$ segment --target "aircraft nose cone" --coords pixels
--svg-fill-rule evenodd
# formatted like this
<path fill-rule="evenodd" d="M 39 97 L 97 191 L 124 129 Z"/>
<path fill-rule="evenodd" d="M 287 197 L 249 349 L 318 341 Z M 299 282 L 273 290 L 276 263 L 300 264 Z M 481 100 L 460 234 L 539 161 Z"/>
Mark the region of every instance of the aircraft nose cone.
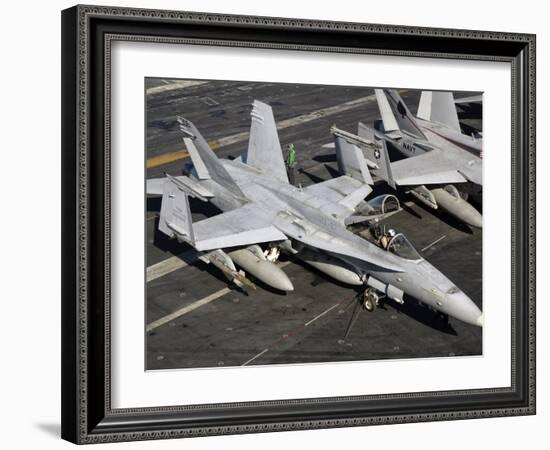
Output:
<path fill-rule="evenodd" d="M 476 324 L 477 326 L 482 327 L 483 327 L 484 323 L 484 317 L 483 312 L 477 319 Z"/>
<path fill-rule="evenodd" d="M 480 212 L 475 211 L 475 213 L 470 216 L 469 219 L 468 224 L 474 227 L 478 228 L 482 228 L 482 215 L 478 213 Z"/>
<path fill-rule="evenodd" d="M 458 292 L 458 293 L 447 295 L 448 314 L 466 323 L 481 327 L 483 326 L 483 313 L 471 299 L 467 295 L 462 292 Z"/>

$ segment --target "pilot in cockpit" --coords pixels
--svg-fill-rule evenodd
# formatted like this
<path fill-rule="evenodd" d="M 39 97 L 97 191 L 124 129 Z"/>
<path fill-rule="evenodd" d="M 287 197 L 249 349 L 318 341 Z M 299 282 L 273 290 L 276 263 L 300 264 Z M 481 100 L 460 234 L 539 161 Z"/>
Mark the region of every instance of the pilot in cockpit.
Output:
<path fill-rule="evenodd" d="M 393 238 L 396 234 L 395 230 L 394 230 L 390 228 L 383 233 L 380 238 L 380 245 L 383 249 L 387 250 L 390 243 Z"/>

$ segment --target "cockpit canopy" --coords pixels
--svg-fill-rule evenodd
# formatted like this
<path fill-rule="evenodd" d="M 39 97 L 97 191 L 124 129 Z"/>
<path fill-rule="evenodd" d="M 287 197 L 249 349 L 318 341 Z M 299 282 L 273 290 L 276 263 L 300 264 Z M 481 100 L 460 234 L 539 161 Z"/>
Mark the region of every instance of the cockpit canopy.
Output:
<path fill-rule="evenodd" d="M 372 199 L 367 202 L 372 209 L 372 214 L 385 214 L 397 211 L 401 208 L 398 199 L 394 195 L 388 194 L 384 194 L 376 197 Z"/>
<path fill-rule="evenodd" d="M 400 257 L 410 260 L 418 260 L 423 259 L 412 245 L 402 233 L 398 233 L 390 242 L 388 246 L 388 251 L 393 253 Z"/>

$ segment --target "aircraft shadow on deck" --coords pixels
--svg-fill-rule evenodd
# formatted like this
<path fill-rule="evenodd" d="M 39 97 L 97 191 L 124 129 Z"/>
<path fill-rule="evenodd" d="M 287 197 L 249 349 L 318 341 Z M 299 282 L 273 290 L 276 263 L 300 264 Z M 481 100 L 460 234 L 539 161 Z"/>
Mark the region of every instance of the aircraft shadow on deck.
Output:
<path fill-rule="evenodd" d="M 402 208 L 404 211 L 418 219 L 422 219 L 422 215 L 421 215 L 416 211 L 405 203 L 406 202 L 400 201 L 400 204 Z"/>
<path fill-rule="evenodd" d="M 384 299 L 383 303 L 403 314 L 420 323 L 433 329 L 449 335 L 457 336 L 458 334 L 451 324 L 442 319 L 437 313 L 421 304 L 415 299 L 411 297 L 405 297 L 405 301 L 402 305 L 392 300 Z"/>
<path fill-rule="evenodd" d="M 297 170 L 299 173 L 304 175 L 309 178 L 310 181 L 315 184 L 325 181 L 324 179 L 318 176 L 308 172 L 305 170 L 301 168 Z"/>
<path fill-rule="evenodd" d="M 335 153 L 326 153 L 328 154 L 324 154 L 313 156 L 312 160 L 320 163 L 324 163 L 335 162 L 337 161 Z"/>
<path fill-rule="evenodd" d="M 422 208 L 426 212 L 433 215 L 439 220 L 451 227 L 457 230 L 470 235 L 475 234 L 471 227 L 453 216 L 442 209 L 435 210 L 431 208 L 419 201 L 415 200 L 415 204 Z"/>

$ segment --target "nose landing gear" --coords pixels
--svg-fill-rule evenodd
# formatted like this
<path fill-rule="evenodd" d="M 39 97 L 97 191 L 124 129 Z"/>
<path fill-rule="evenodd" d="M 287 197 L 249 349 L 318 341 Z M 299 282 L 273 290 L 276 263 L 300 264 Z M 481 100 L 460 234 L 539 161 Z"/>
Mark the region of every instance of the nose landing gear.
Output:
<path fill-rule="evenodd" d="M 374 288 L 367 288 L 362 295 L 362 305 L 365 310 L 371 312 L 375 311 L 379 305 L 380 301 L 380 297 Z"/>
<path fill-rule="evenodd" d="M 363 292 L 358 293 L 352 302 L 354 302 L 355 306 L 343 339 L 345 341 L 350 333 L 352 328 L 356 321 L 358 317 L 360 312 L 364 310 L 369 312 L 373 312 L 380 304 L 382 298 L 377 290 L 371 287 L 367 287 Z M 347 307 L 351 306 L 351 304 Z"/>

